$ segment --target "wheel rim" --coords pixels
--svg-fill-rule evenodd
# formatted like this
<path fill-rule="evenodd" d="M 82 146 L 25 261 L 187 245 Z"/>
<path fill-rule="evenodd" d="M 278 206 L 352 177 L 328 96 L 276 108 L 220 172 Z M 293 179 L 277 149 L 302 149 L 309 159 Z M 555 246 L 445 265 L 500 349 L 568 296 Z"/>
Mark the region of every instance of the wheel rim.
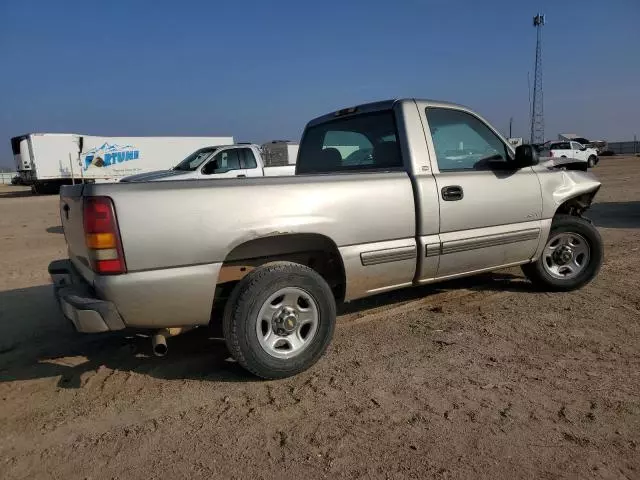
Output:
<path fill-rule="evenodd" d="M 589 263 L 590 259 L 590 248 L 586 239 L 579 234 L 567 232 L 563 232 L 555 235 L 549 239 L 545 247 L 542 260 L 545 271 L 554 278 L 566 280 L 575 278 L 584 270 Z"/>
<path fill-rule="evenodd" d="M 277 291 L 266 300 L 260 309 L 256 324 L 256 331 L 259 342 L 264 351 L 274 357 L 282 359 L 293 358 L 309 346 L 316 334 L 318 327 L 319 317 L 317 304 L 310 294 L 302 289 L 294 287 L 287 287 Z"/>

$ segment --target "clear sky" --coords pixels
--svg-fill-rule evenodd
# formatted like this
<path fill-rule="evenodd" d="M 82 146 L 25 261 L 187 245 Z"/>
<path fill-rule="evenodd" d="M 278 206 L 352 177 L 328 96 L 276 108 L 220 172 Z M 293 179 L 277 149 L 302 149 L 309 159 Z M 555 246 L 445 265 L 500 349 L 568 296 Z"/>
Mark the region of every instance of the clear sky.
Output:
<path fill-rule="evenodd" d="M 506 134 L 510 116 L 514 118 L 514 136 L 529 136 L 528 72 L 533 77 L 535 34 L 531 19 L 538 10 L 547 14 L 543 51 L 546 138 L 555 138 L 559 132 L 575 132 L 593 139 L 628 140 L 640 131 L 640 0 L 425 0 L 219 1 L 70 0 L 58 1 L 0 0 L 0 164 L 12 164 L 9 137 L 26 132 L 72 132 L 106 135 L 234 135 L 237 141 L 264 141 L 272 139 L 298 139 L 306 121 L 319 114 L 366 101 L 405 96 L 433 98 L 471 105 Z"/>

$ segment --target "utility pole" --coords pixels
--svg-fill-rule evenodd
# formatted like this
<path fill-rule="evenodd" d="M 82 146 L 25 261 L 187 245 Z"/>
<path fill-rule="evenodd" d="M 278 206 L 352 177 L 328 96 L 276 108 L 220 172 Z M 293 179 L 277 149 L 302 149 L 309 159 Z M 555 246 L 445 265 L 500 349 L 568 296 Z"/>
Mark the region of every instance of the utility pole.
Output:
<path fill-rule="evenodd" d="M 544 116 L 543 93 L 542 70 L 542 28 L 545 23 L 545 16 L 542 14 L 537 14 L 533 19 L 533 25 L 536 29 L 536 46 L 533 96 L 531 118 L 531 143 L 544 143 Z"/>
<path fill-rule="evenodd" d="M 513 117 L 510 117 L 509 128 L 509 138 L 512 138 L 512 131 Z"/>

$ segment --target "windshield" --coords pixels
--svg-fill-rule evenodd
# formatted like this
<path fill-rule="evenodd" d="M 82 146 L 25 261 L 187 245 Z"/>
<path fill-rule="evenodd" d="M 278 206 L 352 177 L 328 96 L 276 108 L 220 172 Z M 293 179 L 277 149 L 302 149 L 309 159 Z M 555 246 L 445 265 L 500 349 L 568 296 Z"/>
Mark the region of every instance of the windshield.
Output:
<path fill-rule="evenodd" d="M 194 171 L 209 158 L 210 158 L 217 149 L 216 147 L 210 147 L 208 148 L 200 149 L 190 155 L 173 168 L 174 170 L 183 171 Z"/>

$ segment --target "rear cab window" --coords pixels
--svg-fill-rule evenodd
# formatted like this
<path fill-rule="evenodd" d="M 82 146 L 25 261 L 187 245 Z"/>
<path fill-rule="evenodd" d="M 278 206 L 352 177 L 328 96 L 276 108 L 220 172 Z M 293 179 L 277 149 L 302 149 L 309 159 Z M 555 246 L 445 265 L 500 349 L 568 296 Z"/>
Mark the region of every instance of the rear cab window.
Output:
<path fill-rule="evenodd" d="M 242 168 L 253 169 L 257 168 L 257 163 L 253 151 L 249 148 L 239 149 L 239 154 Z"/>
<path fill-rule="evenodd" d="M 302 139 L 298 156 L 296 174 L 318 174 L 363 171 L 378 171 L 401 170 L 403 165 L 394 113 L 391 109 L 377 112 L 352 115 L 327 121 L 307 128 Z"/>

